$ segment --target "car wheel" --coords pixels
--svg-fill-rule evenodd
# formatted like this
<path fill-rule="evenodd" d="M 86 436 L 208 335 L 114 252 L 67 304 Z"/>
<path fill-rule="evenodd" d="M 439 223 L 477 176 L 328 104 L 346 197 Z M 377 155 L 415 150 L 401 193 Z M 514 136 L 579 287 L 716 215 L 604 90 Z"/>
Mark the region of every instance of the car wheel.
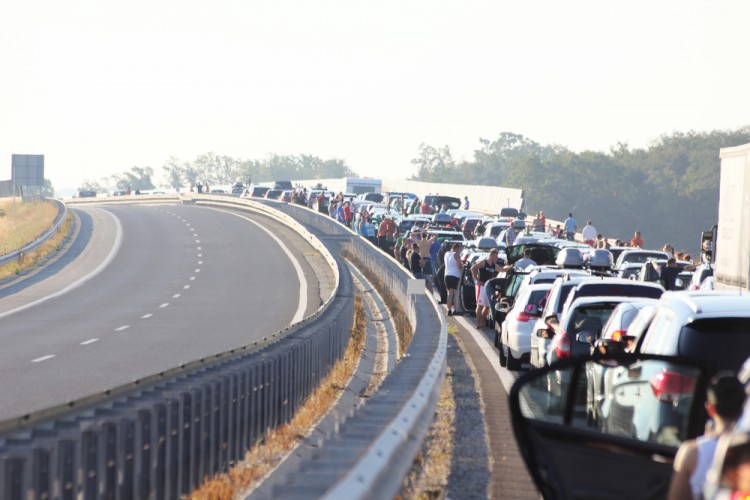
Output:
<path fill-rule="evenodd" d="M 499 349 L 500 347 L 500 337 L 501 333 L 499 333 L 496 327 L 495 329 L 494 346 Z"/>
<path fill-rule="evenodd" d="M 504 346 L 502 342 L 502 338 L 501 337 L 498 348 L 499 354 L 499 358 L 500 366 L 502 367 L 506 367 L 507 363 L 507 359 L 504 350 Z"/>
<path fill-rule="evenodd" d="M 507 369 L 514 371 L 519 371 L 522 366 L 522 362 L 520 358 L 514 358 L 512 353 L 510 349 L 508 348 L 506 344 L 503 344 L 506 350 L 507 364 Z"/>

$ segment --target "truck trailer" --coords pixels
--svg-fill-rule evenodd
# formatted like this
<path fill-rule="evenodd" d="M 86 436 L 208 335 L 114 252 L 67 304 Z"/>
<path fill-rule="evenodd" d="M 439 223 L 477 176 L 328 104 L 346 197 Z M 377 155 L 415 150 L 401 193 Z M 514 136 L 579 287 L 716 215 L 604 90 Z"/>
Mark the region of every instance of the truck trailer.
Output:
<path fill-rule="evenodd" d="M 729 290 L 748 290 L 750 285 L 750 143 L 740 146 L 720 149 L 721 168 L 720 173 L 720 194 L 716 240 L 710 250 L 714 255 L 714 285 L 716 289 Z"/>

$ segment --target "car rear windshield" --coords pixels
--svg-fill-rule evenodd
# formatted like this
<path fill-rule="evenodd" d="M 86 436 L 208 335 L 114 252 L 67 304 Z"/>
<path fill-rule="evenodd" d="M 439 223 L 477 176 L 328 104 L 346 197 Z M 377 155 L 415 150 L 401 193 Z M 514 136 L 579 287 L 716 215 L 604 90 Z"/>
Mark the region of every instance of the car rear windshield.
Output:
<path fill-rule="evenodd" d="M 660 298 L 663 293 L 662 289 L 651 286 L 644 286 L 636 284 L 609 283 L 603 282 L 602 283 L 588 284 L 579 288 L 576 297 L 602 296 L 620 296 L 631 297 Z"/>
<path fill-rule="evenodd" d="M 697 320 L 683 327 L 679 341 L 679 355 L 685 357 L 706 360 L 713 362 L 717 370 L 731 370 L 737 372 L 747 358 L 750 351 L 750 318 L 712 318 Z"/>

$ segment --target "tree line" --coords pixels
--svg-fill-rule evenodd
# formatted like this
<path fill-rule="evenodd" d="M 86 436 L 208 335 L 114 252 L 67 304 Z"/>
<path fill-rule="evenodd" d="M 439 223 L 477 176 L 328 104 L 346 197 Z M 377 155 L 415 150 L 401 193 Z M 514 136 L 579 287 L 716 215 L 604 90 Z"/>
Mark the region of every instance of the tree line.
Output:
<path fill-rule="evenodd" d="M 78 189 L 105 193 L 112 189 L 140 191 L 153 190 L 159 187 L 185 191 L 196 184 L 223 185 L 232 184 L 238 181 L 248 184 L 278 180 L 299 180 L 329 178 L 337 178 L 356 175 L 343 159 L 324 159 L 311 155 L 272 155 L 262 160 L 244 160 L 210 152 L 200 155 L 194 161 L 184 161 L 171 157 L 156 171 L 151 167 L 133 167 L 128 171 L 98 180 L 85 180 Z"/>
<path fill-rule="evenodd" d="M 599 232 L 606 236 L 630 239 L 636 230 L 641 231 L 648 248 L 660 248 L 666 243 L 697 256 L 701 231 L 708 230 L 717 223 L 720 167 L 719 149 L 750 143 L 750 125 L 732 131 L 688 132 L 663 135 L 644 148 L 632 148 L 621 142 L 607 152 L 587 151 L 578 153 L 558 145 L 542 145 L 519 134 L 505 132 L 493 141 L 481 138 L 471 160 L 455 161 L 448 146 L 438 147 L 421 144 L 418 157 L 411 161 L 418 168 L 414 180 L 523 188 L 526 212 L 533 213 L 543 210 L 548 218 L 562 220 L 572 211 L 580 229 L 590 219 Z"/>

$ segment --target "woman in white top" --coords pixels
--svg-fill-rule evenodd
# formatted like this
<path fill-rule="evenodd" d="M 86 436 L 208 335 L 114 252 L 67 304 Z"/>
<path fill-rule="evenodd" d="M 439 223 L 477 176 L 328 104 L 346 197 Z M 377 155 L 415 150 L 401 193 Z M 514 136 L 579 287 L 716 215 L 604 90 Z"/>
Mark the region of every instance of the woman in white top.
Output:
<path fill-rule="evenodd" d="M 447 292 L 447 313 L 449 316 L 454 314 L 455 310 L 454 300 L 461 276 L 460 244 L 453 244 L 450 250 L 444 255 L 445 273 L 444 280 Z"/>
<path fill-rule="evenodd" d="M 713 377 L 707 390 L 707 400 L 705 404 L 706 411 L 713 421 L 713 429 L 696 439 L 683 442 L 677 452 L 673 466 L 673 474 L 669 489 L 668 500 L 689 499 L 701 499 L 706 476 L 712 464 L 714 454 L 719 437 L 725 432 L 730 430 L 742 412 L 745 396 L 744 387 L 734 374 L 727 372 L 722 372 Z"/>

